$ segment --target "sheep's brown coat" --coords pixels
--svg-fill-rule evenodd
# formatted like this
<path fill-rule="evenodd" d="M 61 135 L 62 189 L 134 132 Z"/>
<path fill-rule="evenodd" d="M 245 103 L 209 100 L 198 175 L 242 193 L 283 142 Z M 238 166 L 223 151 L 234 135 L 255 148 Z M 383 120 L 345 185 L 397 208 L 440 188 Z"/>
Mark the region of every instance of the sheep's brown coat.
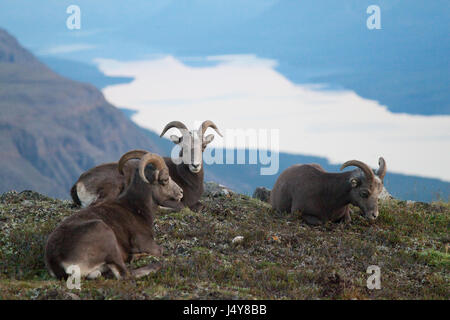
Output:
<path fill-rule="evenodd" d="M 137 165 L 136 161 L 130 161 L 125 168 L 124 175 L 120 175 L 117 170 L 117 163 L 111 163 L 99 165 L 83 173 L 71 189 L 71 194 L 73 202 L 84 207 L 115 199 L 125 188 L 134 169 Z M 201 208 L 200 199 L 204 190 L 204 173 L 202 157 L 193 157 L 192 163 L 183 163 L 175 164 L 170 157 L 165 157 L 164 160 L 169 170 L 171 178 L 183 189 L 184 194 L 183 198 L 180 202 L 168 201 L 160 205 L 177 210 L 188 207 L 192 210 L 196 211 Z M 173 121 L 166 125 L 161 134 L 162 137 L 170 128 L 177 128 L 184 134 L 180 137 L 172 135 L 171 139 L 174 143 L 184 145 L 180 152 L 180 158 L 183 154 L 183 148 L 191 147 L 191 155 L 201 155 L 207 146 L 214 138 L 213 134 L 203 137 L 208 128 L 213 128 L 220 135 L 221 135 L 213 121 L 207 120 L 200 127 L 197 133 L 192 133 L 188 131 L 186 126 L 178 121 Z M 197 147 L 194 143 L 182 144 L 186 140 L 192 141 L 193 134 L 196 134 L 201 138 L 201 143 Z"/>
<path fill-rule="evenodd" d="M 351 221 L 349 203 L 359 207 L 367 218 L 374 219 L 378 216 L 378 196 L 383 187 L 383 180 L 386 170 L 385 159 L 379 158 L 380 168 L 376 176 L 367 165 L 355 160 L 347 162 L 341 169 L 350 165 L 355 165 L 361 167 L 355 170 L 341 173 L 328 173 L 319 164 L 293 165 L 284 171 L 278 178 L 271 192 L 270 201 L 273 208 L 281 212 L 301 212 L 304 220 L 309 224 L 321 224 L 327 221 Z"/>
<path fill-rule="evenodd" d="M 49 236 L 45 252 L 46 265 L 51 273 L 58 278 L 68 278 L 67 268 L 73 264 L 80 268 L 81 276 L 96 277 L 109 269 L 118 278 L 126 277 L 130 275 L 125 264 L 137 255 L 148 254 L 158 256 L 162 254 L 162 248 L 155 243 L 153 233 L 153 216 L 158 204 L 168 199 L 180 200 L 182 196 L 182 189 L 172 181 L 162 159 L 159 156 L 159 164 L 156 170 L 150 166 L 142 167 L 135 169 L 130 182 L 124 192 L 116 199 L 105 201 L 82 210 L 64 220 Z M 131 275 L 138 277 L 159 269 L 160 265 L 151 265 L 131 271 Z M 141 163 L 148 158 L 143 157 Z"/>

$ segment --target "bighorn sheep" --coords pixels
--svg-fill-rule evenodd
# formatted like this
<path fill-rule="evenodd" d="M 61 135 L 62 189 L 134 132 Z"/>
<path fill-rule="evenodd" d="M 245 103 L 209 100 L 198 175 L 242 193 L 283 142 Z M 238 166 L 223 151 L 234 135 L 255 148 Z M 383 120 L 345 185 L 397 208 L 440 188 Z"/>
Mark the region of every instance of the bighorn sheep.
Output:
<path fill-rule="evenodd" d="M 102 164 L 91 169 L 83 173 L 71 189 L 71 195 L 75 204 L 85 207 L 102 202 L 116 199 L 120 193 L 124 190 L 138 165 L 139 162 L 135 160 L 130 160 L 124 166 L 122 175 L 118 170 L 118 162 Z M 138 153 L 142 156 L 148 152 L 144 150 L 134 150 L 135 153 Z"/>
<path fill-rule="evenodd" d="M 142 151 L 130 151 L 122 156 L 117 166 L 119 174 L 124 174 L 125 164 L 131 159 L 140 159 L 138 165 L 130 179 L 129 183 L 123 193 L 116 199 L 91 206 L 78 212 L 62 221 L 50 235 L 48 239 L 45 251 L 45 261 L 50 273 L 58 278 L 68 278 L 68 268 L 75 264 L 80 270 L 80 275 L 90 278 L 94 278 L 109 270 L 119 279 L 125 277 L 141 277 L 159 269 L 159 264 L 149 265 L 129 272 L 124 262 L 143 255 L 150 255 L 161 256 L 162 248 L 155 243 L 153 235 L 153 214 L 158 204 L 167 200 L 179 201 L 182 197 L 182 189 L 170 178 L 167 166 L 160 156 L 149 153 L 142 155 Z"/>
<path fill-rule="evenodd" d="M 181 202 L 167 201 L 161 206 L 177 209 L 188 207 L 193 210 L 197 210 L 201 205 L 199 201 L 204 189 L 203 185 L 204 179 L 203 161 L 202 154 L 208 144 L 214 140 L 214 134 L 204 136 L 207 129 L 212 128 L 221 136 L 222 136 L 217 127 L 212 121 L 208 120 L 203 122 L 198 131 L 194 131 L 190 132 L 184 124 L 179 121 L 173 121 L 167 124 L 160 135 L 162 137 L 170 128 L 176 128 L 181 131 L 182 136 L 171 135 L 170 138 L 175 144 L 180 144 L 181 148 L 178 161 L 173 162 L 171 157 L 165 157 L 164 160 L 168 168 L 171 177 L 183 190 L 184 196 Z M 94 203 L 115 199 L 125 187 L 129 178 L 138 162 L 131 162 L 124 168 L 125 176 L 119 175 L 117 171 L 117 163 L 102 164 L 83 173 L 71 189 L 71 195 L 74 202 L 79 205 L 86 207 Z"/>
<path fill-rule="evenodd" d="M 182 134 L 181 138 L 175 135 L 170 136 L 171 141 L 181 145 L 178 164 L 173 161 L 169 156 L 164 158 L 169 170 L 171 178 L 183 189 L 184 196 L 180 203 L 168 203 L 164 206 L 179 209 L 185 206 L 193 210 L 198 210 L 201 206 L 200 199 L 204 190 L 203 151 L 206 149 L 207 145 L 213 141 L 215 135 L 211 134 L 204 136 L 207 129 L 211 127 L 221 136 L 222 135 L 216 125 L 212 121 L 208 120 L 202 123 L 198 131 L 189 131 L 185 125 L 179 121 L 173 121 L 167 124 L 160 135 L 161 138 L 170 128 L 178 128 Z"/>
<path fill-rule="evenodd" d="M 383 180 L 387 170 L 385 160 L 380 156 L 379 161 L 379 168 L 376 174 L 363 162 L 356 160 L 347 161 L 342 165 L 341 170 L 349 166 L 357 166 L 355 170 L 339 173 L 328 173 L 319 164 L 294 165 L 285 170 L 278 178 L 270 194 L 270 203 L 274 209 L 283 212 L 291 212 L 300 211 L 304 220 L 309 224 L 315 225 L 330 221 L 336 222 L 343 219 L 347 222 L 351 222 L 349 204 L 353 204 L 361 209 L 365 217 L 371 220 L 377 219 L 378 213 L 378 197 L 383 188 Z"/>

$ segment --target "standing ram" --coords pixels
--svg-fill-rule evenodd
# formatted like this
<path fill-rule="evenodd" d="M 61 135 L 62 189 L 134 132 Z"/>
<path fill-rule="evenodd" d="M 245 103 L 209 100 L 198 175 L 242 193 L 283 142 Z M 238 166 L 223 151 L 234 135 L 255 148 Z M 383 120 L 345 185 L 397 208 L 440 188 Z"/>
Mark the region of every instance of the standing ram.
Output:
<path fill-rule="evenodd" d="M 331 221 L 336 222 L 342 220 L 351 222 L 349 204 L 359 207 L 367 219 L 374 220 L 378 215 L 378 197 L 383 188 L 383 181 L 387 168 L 384 158 L 379 157 L 379 168 L 376 174 L 363 162 L 356 160 L 347 161 L 342 165 L 341 170 L 349 166 L 357 166 L 357 169 L 340 173 L 327 173 L 319 164 L 293 165 L 281 173 L 270 194 L 270 202 L 274 210 L 282 212 L 291 212 L 300 211 L 304 220 L 309 224 L 316 225 Z"/>
<path fill-rule="evenodd" d="M 167 166 L 162 158 L 157 155 L 149 153 L 142 155 L 140 151 L 131 151 L 122 156 L 117 169 L 120 174 L 124 173 L 125 164 L 132 159 L 141 159 L 131 176 L 130 181 L 123 193 L 115 199 L 85 208 L 63 220 L 49 236 L 45 251 L 45 261 L 50 273 L 58 278 L 67 278 L 69 273 L 68 269 L 72 266 L 78 266 L 82 277 L 95 278 L 110 270 L 117 279 L 131 276 L 136 277 L 144 276 L 159 269 L 160 264 L 152 264 L 129 272 L 125 264 L 134 258 L 144 255 L 161 256 L 162 248 L 154 242 L 153 227 L 154 213 L 158 205 L 167 200 L 179 201 L 182 197 L 182 189 L 170 178 Z"/>

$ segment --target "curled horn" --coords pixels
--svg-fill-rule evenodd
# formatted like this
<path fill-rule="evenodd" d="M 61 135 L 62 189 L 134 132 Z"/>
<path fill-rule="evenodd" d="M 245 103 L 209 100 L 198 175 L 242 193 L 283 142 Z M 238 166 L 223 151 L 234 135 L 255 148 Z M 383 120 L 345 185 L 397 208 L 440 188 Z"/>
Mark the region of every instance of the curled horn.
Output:
<path fill-rule="evenodd" d="M 377 175 L 383 182 L 384 177 L 386 174 L 387 168 L 386 163 L 383 157 L 380 157 L 378 162 L 379 166 L 379 169 L 377 171 Z"/>
<path fill-rule="evenodd" d="M 340 170 L 342 170 L 347 167 L 350 166 L 355 166 L 361 169 L 364 173 L 369 182 L 372 182 L 375 176 L 372 170 L 364 163 L 360 161 L 356 160 L 351 160 L 346 162 L 341 166 Z"/>
<path fill-rule="evenodd" d="M 223 137 L 216 125 L 210 120 L 207 120 L 203 122 L 199 129 L 202 133 L 202 137 L 206 131 L 209 127 L 213 128 L 221 137 Z"/>
<path fill-rule="evenodd" d="M 182 129 L 188 130 L 187 128 L 182 122 L 178 121 L 173 121 L 169 123 L 165 126 L 165 127 L 160 135 L 161 138 L 169 129 L 173 128 L 177 128 L 181 130 Z"/>
<path fill-rule="evenodd" d="M 160 171 L 166 168 L 167 168 L 165 163 L 163 159 L 158 155 L 150 153 L 146 153 L 141 159 L 139 163 L 139 174 L 141 178 L 144 182 L 149 183 L 145 175 L 145 169 L 148 164 L 152 164 L 155 168 L 156 170 Z"/>
<path fill-rule="evenodd" d="M 141 159 L 144 155 L 148 153 L 147 151 L 143 150 L 133 150 L 124 154 L 120 159 L 118 163 L 118 169 L 121 175 L 122 174 L 123 175 L 124 174 L 123 169 L 125 164 L 128 160 L 135 159 Z"/>

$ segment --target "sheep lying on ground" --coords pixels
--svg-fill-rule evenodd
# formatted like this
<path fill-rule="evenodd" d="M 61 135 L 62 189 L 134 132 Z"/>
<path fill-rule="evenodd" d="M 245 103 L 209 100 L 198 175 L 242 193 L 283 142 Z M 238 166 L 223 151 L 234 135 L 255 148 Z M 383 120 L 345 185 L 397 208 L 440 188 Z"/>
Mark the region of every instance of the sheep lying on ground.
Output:
<path fill-rule="evenodd" d="M 50 235 L 48 239 L 45 251 L 46 264 L 51 274 L 59 278 L 68 278 L 68 269 L 72 266 L 78 266 L 82 277 L 94 278 L 100 276 L 103 272 L 111 271 L 117 279 L 130 276 L 137 277 L 144 276 L 160 268 L 160 264 L 152 264 L 129 272 L 124 263 L 142 255 L 148 255 L 161 256 L 162 248 L 155 243 L 153 233 L 153 222 L 155 210 L 160 203 L 168 200 L 179 201 L 183 195 L 182 190 L 170 177 L 168 169 L 163 159 L 155 154 L 145 153 L 141 158 L 127 187 L 117 199 L 103 202 L 80 211 L 62 221 Z M 126 163 L 138 155 L 128 152 L 119 160 L 118 171 L 122 174 Z"/>
<path fill-rule="evenodd" d="M 361 209 L 365 217 L 372 220 L 376 219 L 378 215 L 378 197 L 383 189 L 383 179 L 387 171 L 385 160 L 380 156 L 379 161 L 379 168 L 376 175 L 364 162 L 354 160 L 348 161 L 342 165 L 341 170 L 349 166 L 357 166 L 356 170 L 339 173 L 328 173 L 319 164 L 294 165 L 286 169 L 278 178 L 270 194 L 270 203 L 274 209 L 283 212 L 291 212 L 300 211 L 304 220 L 309 224 L 317 225 L 329 221 L 339 221 L 343 219 L 347 222 L 351 221 L 349 204 L 353 204 Z"/>
<path fill-rule="evenodd" d="M 183 199 L 179 202 L 168 200 L 160 206 L 162 206 L 178 210 L 188 206 L 192 210 L 198 210 L 201 206 L 200 199 L 204 190 L 203 152 L 207 146 L 214 138 L 213 134 L 205 135 L 206 130 L 210 128 L 214 129 L 220 136 L 222 136 L 217 127 L 212 121 L 208 120 L 202 123 L 198 130 L 189 131 L 185 125 L 179 121 L 173 121 L 167 124 L 161 134 L 161 138 L 170 128 L 178 128 L 182 134 L 181 137 L 174 135 L 170 136 L 171 141 L 181 146 L 181 150 L 179 156 L 179 161 L 173 161 L 171 157 L 163 157 L 169 171 L 171 178 L 183 189 L 184 195 Z M 97 166 L 83 173 L 75 183 L 71 190 L 71 195 L 74 202 L 83 207 L 87 207 L 92 204 L 115 199 L 125 188 L 129 179 L 137 165 L 138 161 L 130 161 L 124 168 L 124 175 L 119 175 L 117 169 L 118 163 L 108 163 Z M 137 150 L 134 152 L 140 156 L 144 155 L 147 151 Z"/>

